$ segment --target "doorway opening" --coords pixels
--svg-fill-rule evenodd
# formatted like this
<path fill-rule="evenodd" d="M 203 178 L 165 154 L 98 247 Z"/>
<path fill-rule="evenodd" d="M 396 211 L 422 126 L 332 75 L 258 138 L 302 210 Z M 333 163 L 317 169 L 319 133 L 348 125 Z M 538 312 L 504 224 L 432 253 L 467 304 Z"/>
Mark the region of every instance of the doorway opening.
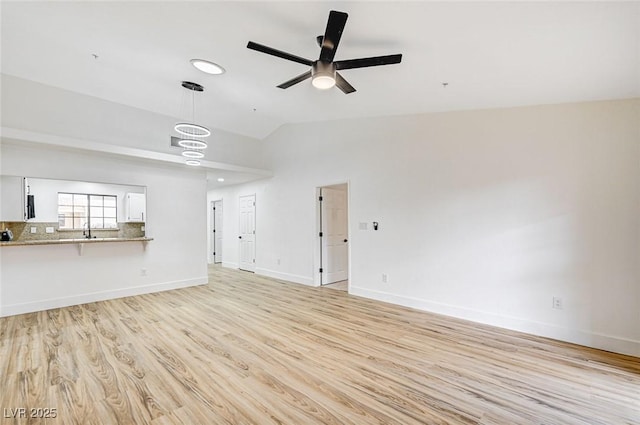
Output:
<path fill-rule="evenodd" d="M 317 208 L 318 214 L 317 253 L 316 260 L 318 265 L 316 283 L 320 285 L 348 291 L 349 273 L 349 245 L 348 204 L 349 192 L 347 183 L 341 183 L 317 188 Z"/>
<path fill-rule="evenodd" d="M 239 201 L 239 215 L 240 219 L 239 228 L 239 269 L 244 271 L 255 272 L 255 257 L 256 249 L 255 245 L 256 233 L 256 218 L 255 214 L 256 208 L 256 194 L 251 195 L 240 196 Z"/>
<path fill-rule="evenodd" d="M 211 227 L 212 231 L 211 236 L 211 248 L 213 263 L 217 264 L 222 262 L 222 254 L 223 248 L 222 244 L 223 236 L 222 215 L 223 209 L 223 201 L 221 200 L 211 201 Z"/>

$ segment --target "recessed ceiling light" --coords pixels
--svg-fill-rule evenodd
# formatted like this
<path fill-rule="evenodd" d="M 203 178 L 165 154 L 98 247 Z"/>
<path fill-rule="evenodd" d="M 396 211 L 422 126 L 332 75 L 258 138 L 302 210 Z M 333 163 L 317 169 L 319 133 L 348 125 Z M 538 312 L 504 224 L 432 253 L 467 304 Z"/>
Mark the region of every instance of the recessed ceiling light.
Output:
<path fill-rule="evenodd" d="M 226 180 L 223 178 L 218 178 L 217 181 L 219 182 L 223 182 Z"/>
<path fill-rule="evenodd" d="M 210 61 L 205 60 L 201 59 L 191 59 L 190 61 L 192 65 L 201 71 L 210 74 L 217 75 L 222 74 L 226 71 L 221 66 Z"/>
<path fill-rule="evenodd" d="M 185 161 L 186 164 L 192 166 L 198 166 L 200 165 L 200 161 L 196 159 L 190 159 Z"/>

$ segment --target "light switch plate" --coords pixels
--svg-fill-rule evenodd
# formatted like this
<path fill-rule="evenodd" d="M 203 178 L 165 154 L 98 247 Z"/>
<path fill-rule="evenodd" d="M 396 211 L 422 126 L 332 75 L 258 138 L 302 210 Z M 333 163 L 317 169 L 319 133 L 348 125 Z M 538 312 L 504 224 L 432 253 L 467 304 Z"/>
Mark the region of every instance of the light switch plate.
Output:
<path fill-rule="evenodd" d="M 50 233 L 48 234 L 54 233 L 54 228 L 52 227 L 46 227 L 46 233 Z"/>

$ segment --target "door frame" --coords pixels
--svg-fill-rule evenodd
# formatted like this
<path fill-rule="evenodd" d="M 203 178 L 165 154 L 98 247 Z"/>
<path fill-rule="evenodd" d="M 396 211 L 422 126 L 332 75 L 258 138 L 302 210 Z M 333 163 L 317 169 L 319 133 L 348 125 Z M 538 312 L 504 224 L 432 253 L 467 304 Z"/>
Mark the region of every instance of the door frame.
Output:
<path fill-rule="evenodd" d="M 216 257 L 213 253 L 217 252 L 216 242 L 217 236 L 215 232 L 217 227 L 215 224 L 215 210 L 214 210 L 216 202 L 220 202 L 221 206 L 224 205 L 222 197 L 219 199 L 215 199 L 210 202 L 210 230 L 211 228 L 210 235 L 211 240 L 210 247 L 210 252 L 212 253 L 211 257 L 212 259 L 211 264 L 218 264 L 222 263 L 222 258 L 220 262 L 216 263 Z"/>
<path fill-rule="evenodd" d="M 255 259 L 257 252 L 257 247 L 256 243 L 257 237 L 256 233 L 257 231 L 257 216 L 256 212 L 257 210 L 256 205 L 257 201 L 257 197 L 256 193 L 248 193 L 250 194 L 238 195 L 238 220 L 241 220 L 240 213 L 240 209 L 241 199 L 245 197 L 253 197 L 253 203 L 254 201 L 253 210 L 253 262 L 251 267 L 247 269 L 241 268 L 242 263 L 241 244 L 242 243 L 238 242 L 238 269 L 244 271 L 255 273 L 256 267 Z M 240 225 L 238 229 L 240 231 Z M 238 234 L 240 233 L 238 230 Z"/>
<path fill-rule="evenodd" d="M 349 242 L 347 248 L 347 265 L 348 271 L 347 275 L 348 287 L 348 292 L 351 285 L 352 277 L 352 253 L 351 249 L 352 245 L 351 230 L 351 195 L 350 181 L 346 180 L 324 184 L 316 187 L 314 191 L 314 200 L 316 215 L 314 230 L 314 241 L 313 282 L 314 286 L 322 286 L 322 273 L 319 271 L 322 265 L 322 241 L 319 235 L 322 227 L 321 205 L 319 199 L 322 188 L 346 184 L 347 190 L 347 237 Z"/>

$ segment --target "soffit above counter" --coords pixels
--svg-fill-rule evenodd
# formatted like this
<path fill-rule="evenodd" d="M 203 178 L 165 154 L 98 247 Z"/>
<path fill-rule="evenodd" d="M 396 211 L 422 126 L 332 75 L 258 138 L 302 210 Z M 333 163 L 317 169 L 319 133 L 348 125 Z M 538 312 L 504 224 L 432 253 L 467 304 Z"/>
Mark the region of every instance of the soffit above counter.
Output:
<path fill-rule="evenodd" d="M 50 147 L 90 152 L 105 155 L 113 155 L 141 160 L 150 161 L 175 167 L 182 167 L 186 169 L 206 171 L 207 175 L 225 175 L 225 184 L 237 184 L 273 176 L 272 171 L 265 169 L 249 167 L 226 163 L 207 160 L 201 160 L 201 167 L 190 167 L 184 164 L 184 158 L 180 155 L 175 155 L 166 153 L 111 144 L 84 140 L 68 137 L 64 137 L 8 127 L 1 127 L 0 136 L 2 140 L 2 145 L 23 145 L 28 144 L 36 146 L 40 145 Z"/>

